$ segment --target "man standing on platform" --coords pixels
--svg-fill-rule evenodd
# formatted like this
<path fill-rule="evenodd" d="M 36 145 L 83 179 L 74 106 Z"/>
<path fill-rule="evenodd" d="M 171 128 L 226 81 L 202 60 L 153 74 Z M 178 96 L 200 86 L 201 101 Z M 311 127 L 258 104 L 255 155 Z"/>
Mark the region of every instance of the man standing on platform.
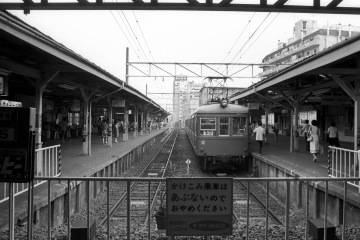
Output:
<path fill-rule="evenodd" d="M 266 142 L 265 134 L 265 130 L 262 126 L 262 122 L 260 121 L 259 120 L 258 125 L 254 130 L 253 132 L 255 135 L 255 139 L 259 144 L 259 155 L 263 154 L 262 153 L 262 146 L 264 139 Z"/>
<path fill-rule="evenodd" d="M 304 133 L 305 147 L 306 151 L 310 151 L 310 143 L 308 140 L 307 142 L 308 134 L 310 130 L 309 120 L 306 119 L 305 122 L 305 124 L 302 129 L 300 133 L 302 133 L 300 134 Z"/>

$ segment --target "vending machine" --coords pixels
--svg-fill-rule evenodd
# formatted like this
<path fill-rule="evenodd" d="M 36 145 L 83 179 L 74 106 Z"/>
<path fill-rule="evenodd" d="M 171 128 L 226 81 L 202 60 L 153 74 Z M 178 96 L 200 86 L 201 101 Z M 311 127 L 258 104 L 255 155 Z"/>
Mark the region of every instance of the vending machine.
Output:
<path fill-rule="evenodd" d="M 23 183 L 32 181 L 34 174 L 35 144 L 35 108 L 13 107 L 0 107 L 0 182 L 21 182 Z"/>

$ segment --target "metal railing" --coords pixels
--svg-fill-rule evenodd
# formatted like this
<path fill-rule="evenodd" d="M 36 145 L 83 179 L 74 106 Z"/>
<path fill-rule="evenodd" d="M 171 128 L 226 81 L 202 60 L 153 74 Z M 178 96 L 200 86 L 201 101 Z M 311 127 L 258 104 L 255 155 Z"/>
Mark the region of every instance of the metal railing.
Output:
<path fill-rule="evenodd" d="M 57 177 L 61 175 L 61 149 L 60 145 L 55 145 L 47 147 L 38 149 L 35 150 L 34 173 L 34 177 Z M 0 203 L 9 200 L 9 183 L 0 183 L 0 189 L 2 189 L 0 197 Z M 28 190 L 28 183 L 15 183 L 13 186 L 14 195 L 16 196 Z M 35 186 L 39 185 L 47 181 L 42 181 L 38 180 L 34 182 Z"/>
<path fill-rule="evenodd" d="M 338 147 L 329 146 L 328 153 L 328 176 L 335 178 L 343 177 L 358 178 L 360 177 L 359 164 L 360 166 L 360 150 L 358 151 L 340 148 Z M 360 194 L 360 181 L 349 181 L 348 183 L 353 186 L 357 187 Z"/>
<path fill-rule="evenodd" d="M 308 239 L 309 225 L 310 220 L 309 215 L 311 211 L 309 208 L 309 192 L 314 182 L 324 182 L 325 186 L 325 197 L 321 198 L 324 203 L 324 211 L 323 215 L 324 221 L 324 239 L 327 239 L 327 231 L 329 202 L 328 198 L 329 182 L 343 182 L 344 186 L 344 190 L 342 198 L 344 202 L 347 202 L 347 183 L 350 181 L 360 181 L 360 178 L 303 178 L 301 177 L 297 178 L 233 178 L 234 182 L 240 181 L 247 184 L 249 190 L 252 182 L 266 182 L 266 199 L 269 199 L 269 183 L 274 182 L 282 182 L 284 187 L 285 201 L 285 218 L 284 239 L 287 240 L 290 238 L 290 211 L 291 207 L 290 184 L 300 182 L 306 185 L 304 200 L 305 198 L 305 231 L 301 231 L 304 235 L 303 239 Z M 43 181 L 48 180 L 48 202 L 51 201 L 51 181 L 60 181 L 65 182 L 66 193 L 68 193 L 73 190 L 71 182 L 77 181 L 85 183 L 85 198 L 87 226 L 88 239 L 90 239 L 90 228 L 91 210 L 90 183 L 99 182 L 105 185 L 106 201 L 103 203 L 107 205 L 106 212 L 107 217 L 106 239 L 110 239 L 110 234 L 109 201 L 110 191 L 109 187 L 111 182 L 125 182 L 127 191 L 127 220 L 126 233 L 127 239 L 134 239 L 131 235 L 132 223 L 130 218 L 131 200 L 131 193 L 130 186 L 132 182 L 148 182 L 148 200 L 147 204 L 148 208 L 147 210 L 150 215 L 150 187 L 152 182 L 165 182 L 166 178 L 130 178 L 108 177 L 79 177 L 75 178 L 61 177 L 55 178 L 37 177 L 36 180 Z M 67 226 L 67 239 L 71 239 L 71 214 L 70 208 L 67 208 L 66 218 Z M 71 206 L 71 201 L 75 201 L 74 194 L 67 194 L 64 205 Z M 247 212 L 246 217 L 248 226 L 250 218 L 249 212 L 250 200 L 250 194 L 248 190 L 247 197 Z M 150 226 L 149 220 L 147 226 L 147 239 L 152 239 L 152 235 L 156 234 Z M 343 226 L 346 226 L 346 204 L 343 204 L 342 211 Z M 47 239 L 52 239 L 52 234 L 51 221 L 48 221 Z M 10 236 L 14 236 L 14 223 L 9 221 L 10 230 Z M 29 223 L 28 230 L 28 239 L 32 239 L 33 230 Z M 52 212 L 51 204 L 47 204 L 47 213 L 50 220 Z M 269 227 L 267 223 L 265 229 L 264 239 L 268 239 Z M 250 239 L 249 227 L 246 227 L 246 239 Z M 32 213 L 32 196 L 29 199 L 30 205 L 29 212 Z M 345 227 L 343 227 L 341 234 L 343 240 L 345 239 Z M 269 211 L 268 204 L 266 204 L 266 212 Z M 28 216 L 31 220 L 33 216 L 28 214 Z M 10 221 L 15 217 L 9 216 Z M 267 213 L 266 218 L 269 218 Z"/>

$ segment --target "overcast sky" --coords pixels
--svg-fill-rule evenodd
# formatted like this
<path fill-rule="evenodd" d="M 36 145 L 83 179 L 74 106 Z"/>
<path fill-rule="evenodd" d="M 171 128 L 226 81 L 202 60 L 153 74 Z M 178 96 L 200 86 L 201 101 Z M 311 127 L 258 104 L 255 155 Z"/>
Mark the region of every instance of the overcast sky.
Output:
<path fill-rule="evenodd" d="M 126 47 L 130 52 L 130 62 L 184 62 L 221 63 L 225 62 L 248 63 L 261 63 L 264 56 L 277 48 L 278 41 L 286 42 L 292 37 L 294 24 L 301 19 L 317 20 L 318 27 L 328 24 L 339 24 L 360 26 L 360 16 L 352 15 L 331 15 L 309 14 L 279 13 L 229 12 L 162 11 L 31 11 L 29 15 L 24 15 L 22 11 L 9 11 L 13 14 L 44 33 L 120 79 L 125 80 Z M 128 83 L 145 94 L 146 86 L 150 97 L 165 108 L 165 104 L 169 104 L 169 96 L 153 95 L 149 93 L 160 92 L 172 92 L 173 78 L 139 78 L 131 77 Z M 228 82 L 229 87 L 246 87 L 259 80 L 255 78 L 250 79 L 238 78 Z M 140 75 L 136 69 L 130 67 L 130 75 Z M 177 67 L 177 74 L 189 75 L 189 73 Z M 159 70 L 151 68 L 150 71 L 160 75 L 164 74 Z M 142 71 L 149 71 L 148 67 L 140 66 Z M 251 76 L 250 72 L 244 72 L 244 76 Z M 202 82 L 203 78 L 193 79 Z M 255 74 L 260 70 L 254 69 Z"/>

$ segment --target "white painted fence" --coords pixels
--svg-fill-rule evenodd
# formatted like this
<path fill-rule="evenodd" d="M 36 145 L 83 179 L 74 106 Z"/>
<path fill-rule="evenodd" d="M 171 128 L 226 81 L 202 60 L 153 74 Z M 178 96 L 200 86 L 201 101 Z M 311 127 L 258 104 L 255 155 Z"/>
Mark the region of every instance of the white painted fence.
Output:
<path fill-rule="evenodd" d="M 359 164 L 360 166 L 360 150 L 357 151 L 353 150 L 329 146 L 328 155 L 328 173 L 329 177 L 339 178 L 346 177 L 360 177 Z M 348 184 L 352 185 L 358 188 L 360 194 L 360 181 L 348 181 Z"/>

